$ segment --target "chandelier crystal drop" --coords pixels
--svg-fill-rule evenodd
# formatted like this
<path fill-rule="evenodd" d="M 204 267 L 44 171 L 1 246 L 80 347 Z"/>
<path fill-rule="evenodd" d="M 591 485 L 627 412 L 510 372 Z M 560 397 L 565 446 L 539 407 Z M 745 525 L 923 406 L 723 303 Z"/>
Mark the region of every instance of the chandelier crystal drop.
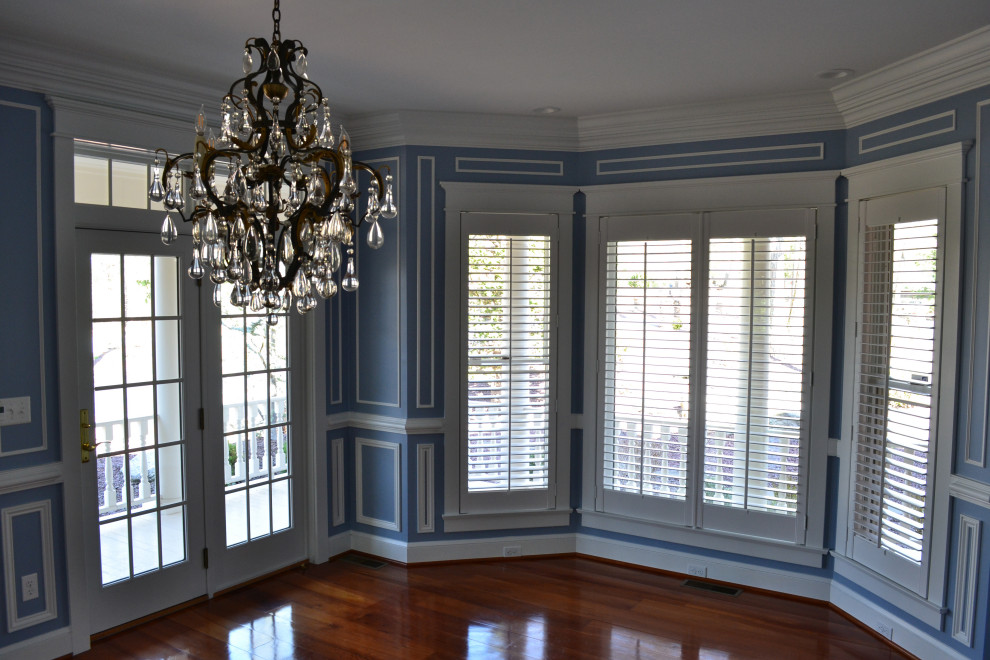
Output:
<path fill-rule="evenodd" d="M 162 148 L 157 151 L 148 198 L 164 204 L 166 213 L 161 230 L 162 243 L 171 244 L 178 236 L 175 217 L 192 224 L 193 250 L 187 273 L 196 280 L 208 276 L 215 285 L 213 300 L 219 306 L 223 300 L 265 315 L 270 325 L 278 322 L 277 314 L 294 306 L 300 314 L 316 308 L 318 298 L 329 299 L 340 289 L 350 292 L 359 288 L 354 245 L 361 224 L 368 223 L 367 246 L 378 250 L 385 240 L 380 220 L 397 218 L 392 176 L 387 166 L 377 169 L 353 159 L 350 137 L 341 126 L 335 137 L 328 100 L 308 75 L 307 49 L 298 41 L 281 39 L 279 0 L 275 0 L 272 15 L 274 26 L 271 42 L 259 37 L 247 40 L 242 58 L 243 77 L 234 82 L 220 104 L 219 138 L 208 125 L 205 107 L 201 107 L 195 121 L 195 145 L 193 151 L 172 157 Z M 363 214 L 357 210 L 362 196 L 356 175 L 360 170 L 370 175 Z M 224 283 L 232 285 L 230 294 L 220 293 Z M 183 180 L 191 202 L 184 199 Z"/>

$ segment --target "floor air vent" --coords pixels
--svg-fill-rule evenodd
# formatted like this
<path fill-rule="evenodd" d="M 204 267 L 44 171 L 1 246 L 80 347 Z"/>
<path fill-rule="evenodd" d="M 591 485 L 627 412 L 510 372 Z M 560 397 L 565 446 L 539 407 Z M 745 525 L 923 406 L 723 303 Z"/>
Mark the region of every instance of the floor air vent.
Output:
<path fill-rule="evenodd" d="M 742 593 L 742 589 L 717 584 L 693 579 L 687 579 L 681 584 L 684 586 L 709 592 L 735 597 Z"/>
<path fill-rule="evenodd" d="M 387 565 L 386 562 L 370 558 L 357 555 L 346 555 L 343 559 L 344 561 L 365 567 L 377 570 Z"/>

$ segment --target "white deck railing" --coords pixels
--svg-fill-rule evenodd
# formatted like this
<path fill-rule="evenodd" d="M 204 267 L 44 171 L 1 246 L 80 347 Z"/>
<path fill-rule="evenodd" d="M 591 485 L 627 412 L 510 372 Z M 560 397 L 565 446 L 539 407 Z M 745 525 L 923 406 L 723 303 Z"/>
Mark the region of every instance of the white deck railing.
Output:
<path fill-rule="evenodd" d="M 154 452 L 142 451 L 139 447 L 154 447 L 153 416 L 130 418 L 128 431 L 129 445 L 135 448 L 131 453 L 129 472 L 129 488 L 115 485 L 114 464 L 116 458 L 118 474 L 127 474 L 124 469 L 125 452 L 97 457 L 97 472 L 104 474 L 99 511 L 100 516 L 127 509 L 129 504 L 131 511 L 156 500 L 156 466 Z M 269 477 L 269 465 L 273 475 L 287 471 L 288 453 L 288 426 L 276 426 L 247 432 L 236 440 L 237 435 L 227 436 L 227 443 L 234 445 L 234 453 L 225 452 L 225 486 L 244 482 L 246 473 L 248 481 Z M 121 444 L 125 436 L 124 419 L 94 424 L 94 439 L 100 451 L 105 451 L 116 438 Z M 234 404 L 223 407 L 223 428 L 243 426 L 243 421 L 240 417 L 241 405 Z M 288 419 L 287 399 L 271 399 L 271 415 L 258 415 L 263 419 Z M 247 402 L 247 413 L 258 409 L 263 413 L 268 400 Z"/>
<path fill-rule="evenodd" d="M 100 516 L 127 508 L 129 502 L 131 509 L 138 508 L 145 503 L 155 501 L 155 461 L 153 455 L 149 467 L 149 452 L 138 450 L 131 454 L 129 474 L 130 484 L 122 482 L 118 496 L 114 475 L 114 458 L 119 462 L 118 472 L 126 476 L 121 479 L 127 479 L 124 464 L 126 454 L 122 453 L 97 457 L 97 471 L 102 471 L 104 478 L 102 494 L 102 502 L 99 509 Z M 146 416 L 129 419 L 128 437 L 132 448 L 153 446 L 154 438 L 152 422 L 156 417 Z M 99 451 L 113 445 L 112 440 L 116 438 L 122 441 L 125 436 L 124 420 L 94 424 L 94 438 Z"/>
<path fill-rule="evenodd" d="M 234 445 L 234 454 L 226 453 L 225 486 L 244 482 L 246 473 L 248 481 L 269 477 L 269 464 L 273 475 L 287 470 L 288 456 L 288 432 L 286 426 L 277 426 L 271 429 L 264 428 L 254 431 L 248 431 L 244 436 L 232 435 L 227 437 L 227 446 Z M 270 420 L 275 419 L 288 420 L 287 402 L 285 398 L 271 399 L 271 415 L 264 414 L 264 408 L 269 404 L 267 400 L 249 401 L 246 409 L 249 419 L 253 410 L 260 410 L 258 417 Z M 236 428 L 243 425 L 240 415 L 241 406 L 237 404 L 223 407 L 223 428 Z M 269 433 L 274 433 L 274 438 L 269 437 Z"/>

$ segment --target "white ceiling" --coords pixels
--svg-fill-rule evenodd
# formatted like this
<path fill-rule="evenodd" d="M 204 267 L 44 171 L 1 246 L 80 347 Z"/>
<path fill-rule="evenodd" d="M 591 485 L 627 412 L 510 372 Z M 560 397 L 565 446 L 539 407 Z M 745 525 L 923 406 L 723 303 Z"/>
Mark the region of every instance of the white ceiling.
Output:
<path fill-rule="evenodd" d="M 870 72 L 990 24 L 990 0 L 490 0 L 369 0 L 342 2 L 287 0 L 282 5 L 281 35 L 301 40 L 310 50 L 310 78 L 320 85 L 339 113 L 358 114 L 402 110 L 474 112 L 527 115 L 540 106 L 560 106 L 562 116 L 574 117 L 764 95 L 825 89 L 837 83 L 815 77 L 824 70 L 842 68 Z M 271 3 L 265 0 L 38 0 L 18 2 L 5 1 L 0 22 L 0 38 L 27 41 L 92 61 L 113 60 L 149 77 L 179 77 L 223 91 L 240 75 L 241 52 L 246 37 L 271 36 Z"/>

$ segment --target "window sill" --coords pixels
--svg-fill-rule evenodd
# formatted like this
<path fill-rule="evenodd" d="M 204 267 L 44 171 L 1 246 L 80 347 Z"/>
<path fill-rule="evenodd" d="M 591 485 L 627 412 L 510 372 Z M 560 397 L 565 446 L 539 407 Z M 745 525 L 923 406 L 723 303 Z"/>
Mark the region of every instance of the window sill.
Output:
<path fill-rule="evenodd" d="M 566 526 L 570 524 L 571 509 L 549 510 L 483 513 L 464 514 L 456 513 L 443 514 L 444 532 L 460 532 L 516 529 Z"/>
<path fill-rule="evenodd" d="M 583 509 L 579 510 L 582 527 L 685 545 L 695 547 L 817 568 L 821 568 L 826 549 L 809 547 L 788 543 L 735 534 L 689 528 Z"/>
<path fill-rule="evenodd" d="M 947 609 L 914 593 L 877 573 L 832 550 L 831 554 L 835 560 L 834 573 L 851 583 L 858 586 L 937 630 L 942 629 L 944 615 Z"/>

